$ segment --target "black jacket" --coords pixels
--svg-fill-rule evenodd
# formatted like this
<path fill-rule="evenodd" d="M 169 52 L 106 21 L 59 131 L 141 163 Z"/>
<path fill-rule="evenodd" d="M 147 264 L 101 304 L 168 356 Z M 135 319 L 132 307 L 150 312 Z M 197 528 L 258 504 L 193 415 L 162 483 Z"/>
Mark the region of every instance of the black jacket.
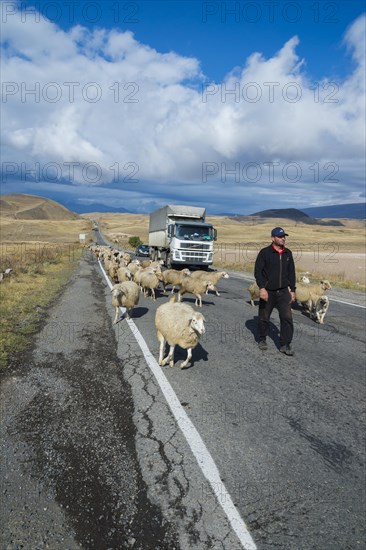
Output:
<path fill-rule="evenodd" d="M 260 250 L 255 263 L 254 275 L 258 286 L 267 290 L 276 290 L 290 286 L 290 290 L 294 292 L 296 288 L 296 279 L 294 262 L 291 250 L 285 248 L 281 256 L 270 244 L 269 246 Z"/>

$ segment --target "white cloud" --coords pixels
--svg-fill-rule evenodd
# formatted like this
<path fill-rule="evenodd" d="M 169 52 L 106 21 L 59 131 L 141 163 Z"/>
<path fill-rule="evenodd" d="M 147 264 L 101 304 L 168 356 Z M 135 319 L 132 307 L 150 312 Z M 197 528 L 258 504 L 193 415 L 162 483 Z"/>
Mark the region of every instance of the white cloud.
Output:
<path fill-rule="evenodd" d="M 258 52 L 253 52 L 243 68 L 234 68 L 222 83 L 205 84 L 198 59 L 181 56 L 173 52 L 163 54 L 137 41 L 132 33 L 109 29 L 89 30 L 78 25 L 66 33 L 44 18 L 22 22 L 20 16 L 13 15 L 3 26 L 3 104 L 2 137 L 5 148 L 3 160 L 16 163 L 58 163 L 61 167 L 70 162 L 81 164 L 74 172 L 75 183 L 88 185 L 81 168 L 84 163 L 94 163 L 100 166 L 104 183 L 114 181 L 117 166 L 122 179 L 129 176 L 131 164 L 138 167 L 138 180 L 157 181 L 155 188 L 169 181 L 171 192 L 179 195 L 182 182 L 196 183 L 188 189 L 197 196 L 208 191 L 219 203 L 224 184 L 234 205 L 239 194 L 243 201 L 252 193 L 272 195 L 274 186 L 280 182 L 284 190 L 282 201 L 290 200 L 288 190 L 296 191 L 309 204 L 308 191 L 323 196 L 350 184 L 354 193 L 362 192 L 365 138 L 364 122 L 365 116 L 365 16 L 359 17 L 345 33 L 344 42 L 354 58 L 355 67 L 344 82 L 329 82 L 326 75 L 316 88 L 304 71 L 304 61 L 295 53 L 301 37 L 294 36 L 267 60 Z M 302 179 L 293 183 L 282 176 L 289 162 L 301 166 Z M 258 164 L 263 177 L 257 182 L 244 180 L 248 163 Z M 227 186 L 234 177 L 227 174 L 222 182 L 222 174 L 239 166 L 239 188 Z M 336 183 L 326 181 L 331 171 L 329 164 L 336 163 L 343 180 Z M 203 163 L 209 163 L 218 169 L 201 185 Z M 265 163 L 276 162 L 275 182 L 270 180 Z M 318 181 L 314 177 L 316 162 L 320 170 Z M 151 201 L 154 194 L 146 188 L 147 200 Z"/>

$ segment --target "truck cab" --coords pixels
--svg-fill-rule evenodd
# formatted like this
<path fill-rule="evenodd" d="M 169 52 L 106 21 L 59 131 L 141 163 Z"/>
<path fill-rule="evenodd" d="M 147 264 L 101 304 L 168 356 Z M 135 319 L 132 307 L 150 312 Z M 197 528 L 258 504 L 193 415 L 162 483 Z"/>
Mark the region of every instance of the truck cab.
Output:
<path fill-rule="evenodd" d="M 153 260 L 162 259 L 167 267 L 178 266 L 199 266 L 206 268 L 213 263 L 213 243 L 217 237 L 216 229 L 210 224 L 205 222 L 205 209 L 197 207 L 176 205 L 168 205 L 150 214 L 149 239 L 150 255 Z"/>
<path fill-rule="evenodd" d="M 216 231 L 210 224 L 202 223 L 178 223 L 168 225 L 168 234 L 170 237 L 170 264 L 177 264 L 207 266 L 211 265 L 213 261 L 213 241 L 216 240 Z"/>

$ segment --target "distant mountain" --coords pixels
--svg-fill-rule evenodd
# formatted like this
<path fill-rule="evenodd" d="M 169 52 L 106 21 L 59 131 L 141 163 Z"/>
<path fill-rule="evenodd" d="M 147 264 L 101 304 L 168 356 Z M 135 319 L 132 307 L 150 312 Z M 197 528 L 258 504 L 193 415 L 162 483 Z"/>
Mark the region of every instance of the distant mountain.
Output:
<path fill-rule="evenodd" d="M 1 214 L 4 216 L 21 220 L 75 220 L 79 219 L 79 215 L 53 200 L 47 198 L 34 195 L 22 194 L 6 194 L 1 196 L 0 202 Z"/>
<path fill-rule="evenodd" d="M 338 226 L 343 226 L 342 222 L 335 220 L 325 220 L 317 218 L 312 217 L 306 213 L 300 210 L 293 208 L 287 209 L 271 209 L 258 212 L 251 214 L 251 217 L 262 218 L 276 218 L 287 219 L 306 224 L 311 225 Z"/>
<path fill-rule="evenodd" d="M 94 212 L 125 213 L 131 213 L 131 211 L 121 207 L 115 208 L 117 207 L 111 207 L 101 203 L 81 204 L 75 201 L 65 201 L 64 204 L 66 207 L 71 209 L 79 214 L 82 214 Z"/>
<path fill-rule="evenodd" d="M 303 209 L 304 213 L 308 214 L 310 216 L 325 218 L 341 218 L 362 219 L 366 219 L 366 207 L 365 203 L 352 203 L 348 204 L 314 207 L 308 208 Z"/>
<path fill-rule="evenodd" d="M 304 221 L 305 223 L 309 223 L 309 215 L 297 209 L 293 208 L 287 209 L 270 209 L 258 212 L 251 214 L 251 216 L 255 216 L 265 218 L 281 218 L 290 219 L 296 221 Z"/>

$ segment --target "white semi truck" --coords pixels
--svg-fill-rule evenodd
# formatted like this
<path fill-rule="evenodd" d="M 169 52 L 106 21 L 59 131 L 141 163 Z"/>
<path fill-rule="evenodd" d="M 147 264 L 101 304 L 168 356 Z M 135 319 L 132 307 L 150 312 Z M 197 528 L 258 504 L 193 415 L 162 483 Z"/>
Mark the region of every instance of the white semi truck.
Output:
<path fill-rule="evenodd" d="M 180 205 L 166 205 L 150 214 L 149 229 L 149 246 L 151 259 L 155 260 L 162 259 L 166 267 L 185 266 L 200 266 L 206 268 L 213 263 L 213 242 L 217 237 L 216 229 L 210 224 L 205 222 L 206 208 Z"/>

